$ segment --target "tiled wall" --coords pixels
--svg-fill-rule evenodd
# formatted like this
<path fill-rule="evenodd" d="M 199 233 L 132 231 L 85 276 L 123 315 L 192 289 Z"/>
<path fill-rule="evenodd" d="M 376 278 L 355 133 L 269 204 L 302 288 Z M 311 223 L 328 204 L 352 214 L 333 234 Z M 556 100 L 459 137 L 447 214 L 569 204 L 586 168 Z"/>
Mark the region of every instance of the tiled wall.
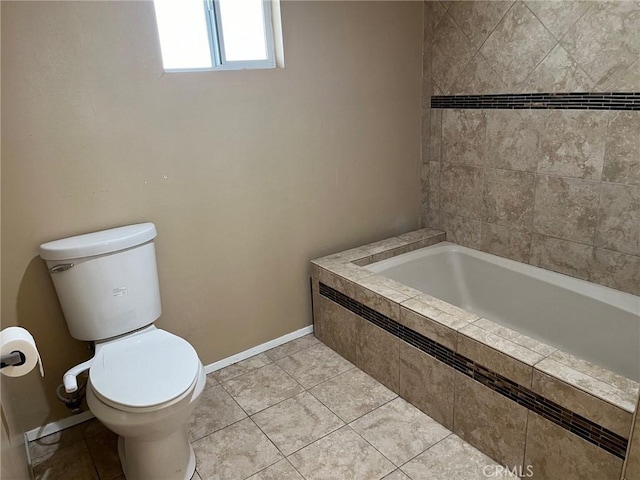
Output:
<path fill-rule="evenodd" d="M 422 224 L 446 230 L 449 239 L 461 244 L 640 295 L 640 111 L 461 109 L 430 109 L 430 95 L 453 95 L 502 93 L 640 91 L 640 4 L 636 2 L 511 1 L 425 2 L 424 66 L 423 71 Z"/>

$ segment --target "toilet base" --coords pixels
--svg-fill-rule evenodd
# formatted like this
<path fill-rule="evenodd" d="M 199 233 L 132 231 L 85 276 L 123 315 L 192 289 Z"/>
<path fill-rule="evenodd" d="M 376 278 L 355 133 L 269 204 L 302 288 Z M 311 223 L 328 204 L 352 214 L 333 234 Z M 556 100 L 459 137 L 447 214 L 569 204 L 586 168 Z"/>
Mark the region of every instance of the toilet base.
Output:
<path fill-rule="evenodd" d="M 134 438 L 126 439 L 118 436 L 118 452 L 124 473 L 127 480 L 190 480 L 195 472 L 196 464 L 195 454 L 183 428 L 182 430 L 156 441 L 140 441 Z"/>

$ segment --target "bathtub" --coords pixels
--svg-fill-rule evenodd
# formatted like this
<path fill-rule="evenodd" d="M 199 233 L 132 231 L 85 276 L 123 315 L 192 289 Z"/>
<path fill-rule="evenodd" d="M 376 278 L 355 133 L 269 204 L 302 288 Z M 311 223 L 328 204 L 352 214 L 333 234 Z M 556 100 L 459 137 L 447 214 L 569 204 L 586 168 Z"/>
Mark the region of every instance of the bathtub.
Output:
<path fill-rule="evenodd" d="M 640 371 L 640 297 L 447 242 L 445 232 L 423 229 L 311 260 L 311 274 L 314 333 L 321 341 L 419 409 L 498 462 L 510 468 L 534 468 L 536 478 L 546 480 L 596 478 L 600 480 L 620 480 L 638 399 Z"/>
<path fill-rule="evenodd" d="M 365 266 L 369 270 L 486 318 L 633 380 L 640 381 L 640 297 L 564 275 L 446 242 L 440 243 Z"/>

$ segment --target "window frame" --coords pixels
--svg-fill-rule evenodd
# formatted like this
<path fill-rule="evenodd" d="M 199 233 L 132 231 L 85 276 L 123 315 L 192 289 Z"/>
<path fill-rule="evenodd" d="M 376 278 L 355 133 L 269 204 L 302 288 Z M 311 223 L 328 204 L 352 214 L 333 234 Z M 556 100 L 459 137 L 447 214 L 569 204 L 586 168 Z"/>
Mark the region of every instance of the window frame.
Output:
<path fill-rule="evenodd" d="M 262 0 L 265 41 L 267 59 L 236 61 L 228 61 L 225 57 L 223 31 L 221 20 L 220 6 L 218 0 L 202 0 L 206 22 L 212 67 L 165 68 L 163 63 L 164 73 L 206 72 L 211 71 L 224 71 L 254 69 L 271 69 L 277 67 L 276 55 L 275 34 L 273 19 L 273 2 L 278 0 Z"/>

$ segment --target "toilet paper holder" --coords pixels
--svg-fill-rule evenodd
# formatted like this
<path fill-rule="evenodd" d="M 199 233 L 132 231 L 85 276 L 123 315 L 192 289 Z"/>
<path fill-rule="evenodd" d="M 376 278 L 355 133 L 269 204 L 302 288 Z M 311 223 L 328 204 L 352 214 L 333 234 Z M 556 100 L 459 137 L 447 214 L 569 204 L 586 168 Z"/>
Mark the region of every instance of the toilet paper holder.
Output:
<path fill-rule="evenodd" d="M 22 365 L 26 362 L 26 358 L 23 352 L 16 350 L 8 354 L 1 356 L 0 361 L 0 368 L 4 368 L 10 366 L 18 366 Z"/>

